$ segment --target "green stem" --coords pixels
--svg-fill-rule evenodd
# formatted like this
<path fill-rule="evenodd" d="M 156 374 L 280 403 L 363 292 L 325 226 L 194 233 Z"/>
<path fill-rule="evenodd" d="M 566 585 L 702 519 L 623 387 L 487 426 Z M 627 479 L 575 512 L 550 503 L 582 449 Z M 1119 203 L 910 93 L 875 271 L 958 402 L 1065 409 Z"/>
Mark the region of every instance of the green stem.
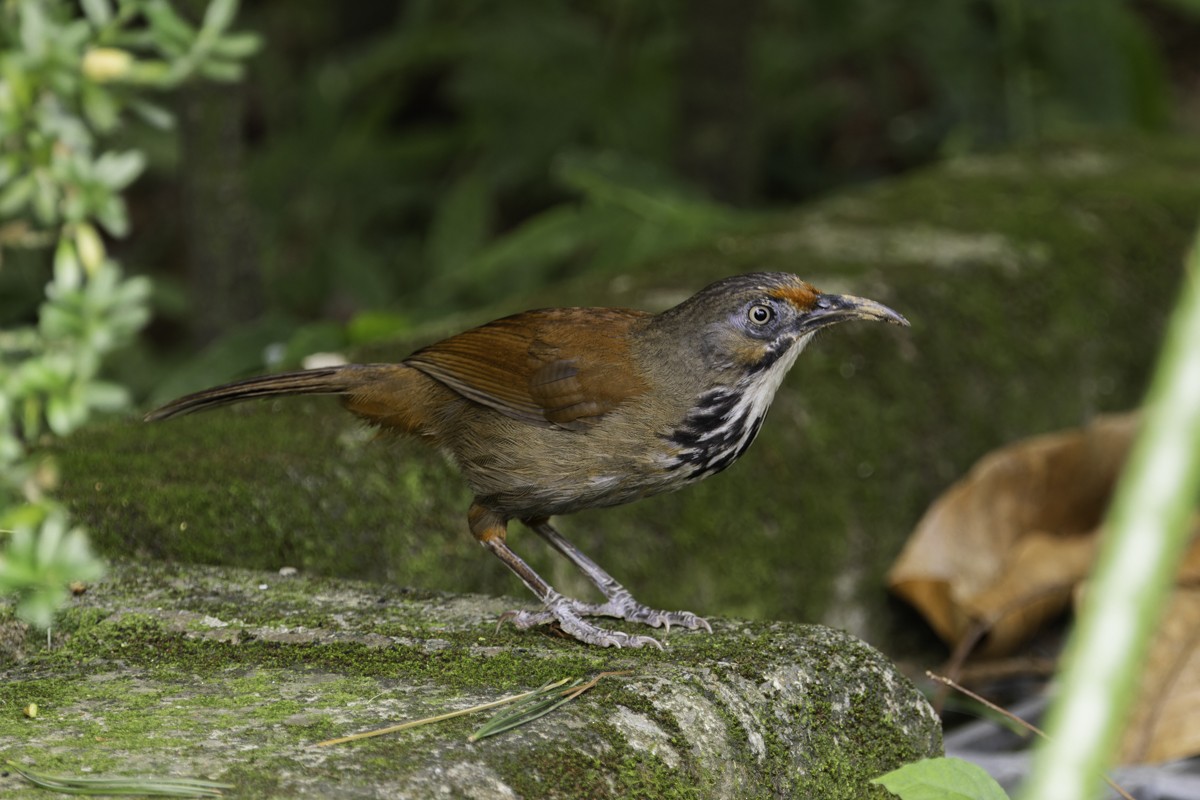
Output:
<path fill-rule="evenodd" d="M 1188 541 L 1189 521 L 1200 485 L 1200 235 L 1188 255 L 1181 297 L 1170 323 L 1145 406 L 1143 422 L 1108 515 L 1099 557 L 1076 628 L 1069 642 L 1059 683 L 1061 692 L 1049 711 L 1047 740 L 1036 752 L 1033 772 L 1021 796 L 1026 800 L 1081 800 L 1096 796 L 1133 698 L 1141 665 Z"/>

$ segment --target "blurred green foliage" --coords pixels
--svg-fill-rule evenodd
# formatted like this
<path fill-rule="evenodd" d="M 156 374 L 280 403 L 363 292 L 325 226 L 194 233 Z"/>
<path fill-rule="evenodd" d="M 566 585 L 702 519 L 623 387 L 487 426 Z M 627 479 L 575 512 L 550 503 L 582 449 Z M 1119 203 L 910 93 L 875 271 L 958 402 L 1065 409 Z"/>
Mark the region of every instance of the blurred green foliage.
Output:
<path fill-rule="evenodd" d="M 1195 20 L 1197 0 L 931 0 L 918 4 L 862 0 L 746 0 L 733 17 L 721 0 L 617 0 L 607 3 L 451 0 L 339 4 L 260 0 L 245 7 L 242 21 L 268 43 L 247 68 L 246 81 L 217 103 L 185 93 L 177 107 L 195 131 L 214 115 L 235 118 L 238 153 L 212 158 L 229 139 L 196 137 L 185 147 L 126 128 L 121 135 L 149 156 L 152 176 L 130 195 L 145 222 L 124 253 L 157 276 L 155 343 L 127 356 L 119 376 L 140 394 L 164 395 L 243 372 L 293 364 L 313 349 L 334 349 L 436 322 L 460 309 L 515 310 L 535 288 L 581 273 L 615 276 L 759 222 L 764 215 L 844 184 L 872 180 L 946 156 L 1089 130 L 1167 127 L 1171 122 L 1171 90 L 1157 34 L 1174 19 Z M 165 1 L 145 4 L 147 26 L 172 47 L 168 63 L 198 63 L 201 73 L 233 78 L 255 42 L 248 34 L 190 38 L 203 7 L 181 0 L 174 15 Z M 40 288 L 20 263 L 0 274 L 0 320 L 32 316 Z M 246 238 L 207 267 L 195 257 L 197 239 Z M 170 118 L 128 93 L 129 109 L 153 122 Z M 251 309 L 233 320 L 217 313 L 236 303 Z M 208 348 L 181 368 L 178 352 Z"/>
<path fill-rule="evenodd" d="M 273 43 L 255 67 L 253 108 L 259 139 L 248 155 L 254 206 L 261 215 L 261 250 L 272 304 L 303 316 L 344 316 L 369 308 L 399 308 L 417 319 L 528 293 L 530 287 L 585 270 L 623 271 L 747 221 L 679 167 L 677 153 L 690 131 L 680 98 L 689 82 L 706 77 L 689 73 L 680 56 L 710 4 L 679 1 L 599 3 L 439 1 L 343 8 L 274 2 L 257 5 L 252 21 Z M 735 122 L 753 129 L 749 206 L 787 205 L 846 182 L 875 178 L 940 156 L 1099 125 L 1161 127 L 1167 122 L 1167 88 L 1158 58 L 1140 17 L 1118 0 L 936 0 L 913 4 L 859 0 L 765 1 L 744 4 L 753 18 L 745 51 L 749 113 Z"/>
<path fill-rule="evenodd" d="M 236 11 L 234 0 L 212 0 L 198 29 L 183 20 L 163 0 L 84 0 L 81 14 L 73 4 L 57 0 L 18 0 L 0 6 L 0 259 L 24 250 L 24 263 L 37 269 L 46 283 L 34 323 L 16 324 L 6 318 L 0 332 L 0 527 L 6 540 L 0 555 L 0 593 L 17 595 L 17 615 L 41 627 L 48 627 L 55 609 L 67 595 L 67 581 L 94 579 L 103 567 L 91 554 L 83 530 L 71 526 L 65 510 L 48 495 L 57 481 L 54 463 L 33 458 L 27 449 L 45 435 L 67 436 L 96 412 L 127 408 L 130 396 L 122 386 L 99 378 L 104 359 L 129 344 L 149 319 L 150 283 L 146 277 L 127 277 L 109 254 L 101 230 L 113 238 L 127 235 L 130 226 L 122 194 L 143 170 L 147 159 L 138 149 L 103 150 L 103 137 L 119 128 L 127 111 L 158 127 L 170 127 L 174 119 L 166 109 L 143 98 L 146 88 L 170 89 L 195 73 L 220 80 L 240 77 L 239 59 L 253 51 L 257 41 L 252 35 L 226 33 Z"/>

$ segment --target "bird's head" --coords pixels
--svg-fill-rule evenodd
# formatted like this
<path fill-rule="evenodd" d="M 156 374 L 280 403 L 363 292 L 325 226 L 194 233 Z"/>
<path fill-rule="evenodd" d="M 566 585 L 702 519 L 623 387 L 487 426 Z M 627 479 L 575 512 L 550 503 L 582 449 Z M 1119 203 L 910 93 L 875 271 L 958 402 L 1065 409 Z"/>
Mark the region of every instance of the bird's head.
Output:
<path fill-rule="evenodd" d="M 883 321 L 899 325 L 910 324 L 903 316 L 878 302 L 854 296 L 825 293 L 790 273 L 752 273 L 723 279 L 708 286 L 687 300 L 659 316 L 662 321 L 682 333 L 683 328 L 691 327 L 707 367 L 717 371 L 748 375 L 772 373 L 781 378 L 807 343 L 818 330 L 843 321 L 854 319 Z"/>

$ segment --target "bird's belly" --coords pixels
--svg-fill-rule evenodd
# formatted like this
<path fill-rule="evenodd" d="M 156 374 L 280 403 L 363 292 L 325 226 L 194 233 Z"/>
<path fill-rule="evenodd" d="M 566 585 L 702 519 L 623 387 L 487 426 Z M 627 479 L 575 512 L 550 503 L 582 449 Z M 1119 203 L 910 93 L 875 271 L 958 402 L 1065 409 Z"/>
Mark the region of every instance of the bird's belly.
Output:
<path fill-rule="evenodd" d="M 679 449 L 660 435 L 611 426 L 580 431 L 551 428 L 533 429 L 526 425 L 512 430 L 521 443 L 517 446 L 505 436 L 492 436 L 486 441 L 460 442 L 449 450 L 481 503 L 508 516 L 522 518 L 561 515 L 588 508 L 620 505 L 651 495 L 671 491 L 691 482 L 686 472 L 664 469 Z"/>
<path fill-rule="evenodd" d="M 499 470 L 486 463 L 460 464 L 479 502 L 511 517 L 524 518 L 562 515 L 585 509 L 625 504 L 648 496 L 674 490 L 690 482 L 685 475 L 647 469 L 642 465 L 614 463 L 615 459 L 607 458 L 578 464 L 573 470 L 564 464 L 552 473 L 515 470 Z"/>

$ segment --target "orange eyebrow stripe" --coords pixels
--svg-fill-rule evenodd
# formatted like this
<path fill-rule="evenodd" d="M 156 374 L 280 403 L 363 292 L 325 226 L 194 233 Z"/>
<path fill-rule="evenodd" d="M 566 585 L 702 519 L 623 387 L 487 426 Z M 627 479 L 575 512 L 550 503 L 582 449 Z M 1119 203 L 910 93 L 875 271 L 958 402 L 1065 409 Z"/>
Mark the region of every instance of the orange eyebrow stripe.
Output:
<path fill-rule="evenodd" d="M 810 310 L 813 306 L 819 293 L 814 287 L 806 283 L 799 286 L 791 286 L 779 287 L 769 290 L 768 295 L 776 299 L 789 302 L 799 310 L 804 311 Z"/>

